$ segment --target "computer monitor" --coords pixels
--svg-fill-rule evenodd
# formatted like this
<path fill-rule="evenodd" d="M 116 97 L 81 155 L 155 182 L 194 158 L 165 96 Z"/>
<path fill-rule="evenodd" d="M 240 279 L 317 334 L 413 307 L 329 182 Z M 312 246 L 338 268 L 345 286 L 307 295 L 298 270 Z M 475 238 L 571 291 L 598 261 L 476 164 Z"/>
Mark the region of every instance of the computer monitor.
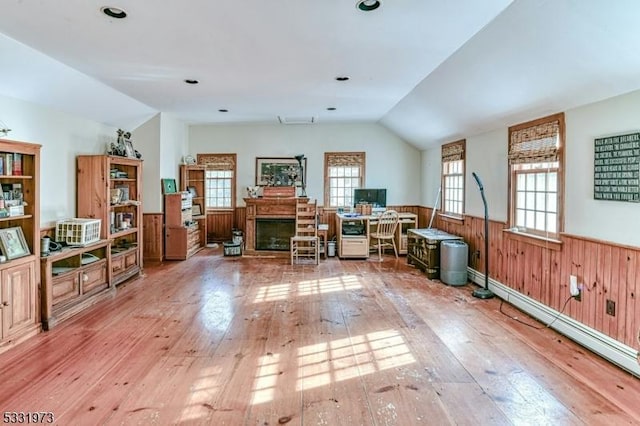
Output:
<path fill-rule="evenodd" d="M 373 208 L 380 207 L 386 207 L 386 189 L 373 189 L 359 188 L 354 190 L 354 207 L 362 203 L 371 204 Z"/>

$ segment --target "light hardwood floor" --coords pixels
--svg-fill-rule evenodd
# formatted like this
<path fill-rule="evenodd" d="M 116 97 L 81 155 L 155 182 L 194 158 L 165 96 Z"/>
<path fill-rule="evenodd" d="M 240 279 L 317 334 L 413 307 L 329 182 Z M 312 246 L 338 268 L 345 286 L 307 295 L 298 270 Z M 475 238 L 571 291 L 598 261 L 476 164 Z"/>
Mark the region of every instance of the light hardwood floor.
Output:
<path fill-rule="evenodd" d="M 287 259 L 223 257 L 219 249 L 205 249 L 190 260 L 146 267 L 144 277 L 121 285 L 114 297 L 0 355 L 0 408 L 4 411 L 52 411 L 58 424 L 79 425 L 109 424 L 312 425 L 438 425 L 579 424 L 600 425 L 640 424 L 640 381 L 547 328 L 538 330 L 522 325 L 499 312 L 499 299 L 479 300 L 471 297 L 472 286 L 450 287 L 426 279 L 422 273 L 406 265 L 406 259 L 386 256 L 384 262 L 329 259 L 317 265 L 290 266 Z M 540 326 L 505 303 L 503 311 Z"/>

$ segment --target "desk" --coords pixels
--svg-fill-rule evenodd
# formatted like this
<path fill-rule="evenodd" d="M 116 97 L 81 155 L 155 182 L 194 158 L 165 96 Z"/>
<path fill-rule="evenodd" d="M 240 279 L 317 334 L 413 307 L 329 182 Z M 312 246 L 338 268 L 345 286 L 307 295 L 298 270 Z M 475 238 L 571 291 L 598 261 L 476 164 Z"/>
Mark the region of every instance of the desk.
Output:
<path fill-rule="evenodd" d="M 338 213 L 336 216 L 336 229 L 338 256 L 341 258 L 369 258 L 369 241 L 370 227 L 376 225 L 379 215 L 366 215 L 343 213 Z M 408 230 L 417 226 L 417 215 L 412 213 L 399 212 L 399 222 L 396 231 L 395 242 L 399 254 L 407 254 L 407 234 Z"/>

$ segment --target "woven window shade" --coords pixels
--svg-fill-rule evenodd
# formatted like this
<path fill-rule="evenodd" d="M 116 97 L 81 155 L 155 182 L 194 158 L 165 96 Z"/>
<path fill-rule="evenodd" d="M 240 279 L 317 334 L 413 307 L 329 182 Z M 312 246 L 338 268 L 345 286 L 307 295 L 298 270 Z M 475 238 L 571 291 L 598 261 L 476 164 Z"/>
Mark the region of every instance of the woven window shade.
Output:
<path fill-rule="evenodd" d="M 209 170 L 219 170 L 217 171 L 226 170 L 235 170 L 236 160 L 236 154 L 197 154 L 197 162 L 199 165 L 203 165 Z"/>
<path fill-rule="evenodd" d="M 560 122 L 556 120 L 512 131 L 510 135 L 509 146 L 509 164 L 551 162 L 558 161 L 558 154 L 560 131 Z"/>
<path fill-rule="evenodd" d="M 442 158 L 442 162 L 448 162 L 461 160 L 465 160 L 465 140 L 461 140 L 459 141 L 443 145 L 442 144 L 441 150 Z"/>
<path fill-rule="evenodd" d="M 354 152 L 352 153 L 331 153 L 329 156 L 328 154 L 326 159 L 328 167 L 346 167 L 363 166 L 365 163 L 365 152 Z"/>

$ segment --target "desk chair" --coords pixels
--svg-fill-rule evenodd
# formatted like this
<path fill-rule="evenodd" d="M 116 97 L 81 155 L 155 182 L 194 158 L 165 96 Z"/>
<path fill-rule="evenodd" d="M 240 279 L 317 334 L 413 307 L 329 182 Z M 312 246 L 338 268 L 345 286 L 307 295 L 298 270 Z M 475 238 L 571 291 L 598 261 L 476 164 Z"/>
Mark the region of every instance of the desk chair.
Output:
<path fill-rule="evenodd" d="M 300 260 L 312 260 L 315 264 L 319 264 L 319 253 L 320 249 L 319 238 L 317 234 L 317 225 L 316 221 L 317 205 L 317 201 L 298 200 L 296 204 L 296 214 L 295 235 L 291 237 L 290 246 L 291 264 L 299 263 Z"/>
<path fill-rule="evenodd" d="M 398 213 L 394 210 L 387 210 L 377 218 L 377 224 L 376 231 L 371 233 L 370 237 L 377 245 L 379 261 L 382 261 L 382 247 L 393 247 L 396 259 L 398 257 L 398 253 L 395 241 L 395 232 L 398 225 L 399 217 Z"/>

